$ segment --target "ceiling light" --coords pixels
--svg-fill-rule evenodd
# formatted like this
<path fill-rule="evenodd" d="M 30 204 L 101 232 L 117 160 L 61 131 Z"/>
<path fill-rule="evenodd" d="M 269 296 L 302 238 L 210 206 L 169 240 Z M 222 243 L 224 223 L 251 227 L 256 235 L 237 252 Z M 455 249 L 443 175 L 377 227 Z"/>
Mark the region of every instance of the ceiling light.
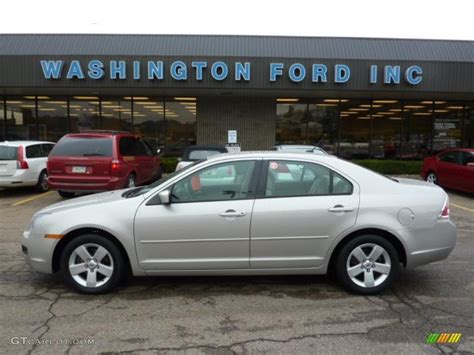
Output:
<path fill-rule="evenodd" d="M 331 103 L 339 103 L 340 100 L 338 99 L 325 99 L 322 101 L 326 102 Z"/>
<path fill-rule="evenodd" d="M 6 103 L 9 104 L 20 104 L 24 102 L 22 101 L 8 101 L 7 99 Z"/>
<path fill-rule="evenodd" d="M 141 97 L 137 96 L 136 98 L 134 95 L 133 100 L 149 100 L 149 97 Z M 126 97 L 122 97 L 126 100 L 132 100 L 132 97 L 128 96 Z"/>
<path fill-rule="evenodd" d="M 443 104 L 447 102 L 445 101 L 423 101 L 420 103 L 425 104 Z"/>
<path fill-rule="evenodd" d="M 369 111 L 369 109 L 367 108 L 349 108 L 349 110 L 354 111 Z"/>
<path fill-rule="evenodd" d="M 52 108 L 40 108 L 37 110 L 42 111 L 57 111 L 56 109 Z"/>
<path fill-rule="evenodd" d="M 37 106 L 33 104 L 31 105 L 27 104 L 29 105 L 21 105 L 22 108 L 34 108 Z"/>
<path fill-rule="evenodd" d="M 402 120 L 402 118 L 400 117 L 389 117 L 390 120 Z"/>
<path fill-rule="evenodd" d="M 393 115 L 396 113 L 392 112 L 377 112 L 377 114 L 382 115 Z"/>
<path fill-rule="evenodd" d="M 443 109 L 435 109 L 434 112 L 437 113 L 442 113 L 449 112 L 449 110 Z"/>
<path fill-rule="evenodd" d="M 337 104 L 316 104 L 316 106 L 321 107 L 337 107 Z"/>
<path fill-rule="evenodd" d="M 38 97 L 32 96 L 24 96 L 25 99 L 30 99 L 34 100 L 36 98 L 40 100 L 46 100 L 51 98 L 48 96 L 36 96 Z"/>
<path fill-rule="evenodd" d="M 416 112 L 412 114 L 415 115 L 420 115 L 427 116 L 431 116 L 431 113 L 423 112 Z"/>
<path fill-rule="evenodd" d="M 98 100 L 98 97 L 92 96 L 74 96 L 74 99 L 81 100 Z"/>
<path fill-rule="evenodd" d="M 389 109 L 389 111 L 396 112 L 402 112 L 402 109 Z M 406 106 L 405 107 L 406 109 Z"/>
<path fill-rule="evenodd" d="M 277 98 L 276 101 L 279 102 L 297 102 L 300 100 L 296 98 Z"/>
<path fill-rule="evenodd" d="M 459 109 L 463 109 L 463 106 L 449 106 L 445 108 L 452 109 L 457 109 L 455 110 Z"/>
<path fill-rule="evenodd" d="M 373 103 L 381 104 L 390 103 L 396 103 L 399 101 L 397 100 L 374 100 Z"/>
<path fill-rule="evenodd" d="M 418 109 L 419 108 L 424 108 L 427 106 L 419 105 L 405 105 L 404 108 Z"/>
<path fill-rule="evenodd" d="M 174 97 L 175 100 L 180 101 L 196 101 L 196 98 L 194 97 Z"/>

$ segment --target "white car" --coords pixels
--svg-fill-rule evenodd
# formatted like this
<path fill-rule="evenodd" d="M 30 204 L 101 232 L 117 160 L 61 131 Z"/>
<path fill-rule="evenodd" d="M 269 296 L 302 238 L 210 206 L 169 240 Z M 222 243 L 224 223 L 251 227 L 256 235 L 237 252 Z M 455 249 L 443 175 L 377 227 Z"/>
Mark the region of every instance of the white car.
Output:
<path fill-rule="evenodd" d="M 39 191 L 44 192 L 48 190 L 48 182 L 47 163 L 48 155 L 54 146 L 54 143 L 45 141 L 10 141 L 0 142 L 0 188 L 4 188 L 24 186 L 35 186 Z"/>

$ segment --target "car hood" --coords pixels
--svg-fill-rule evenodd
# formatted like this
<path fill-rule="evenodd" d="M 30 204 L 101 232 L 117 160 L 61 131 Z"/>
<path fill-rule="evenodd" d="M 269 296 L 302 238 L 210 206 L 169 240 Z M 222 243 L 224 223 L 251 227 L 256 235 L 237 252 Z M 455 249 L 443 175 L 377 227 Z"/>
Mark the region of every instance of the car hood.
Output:
<path fill-rule="evenodd" d="M 80 197 L 75 198 L 54 204 L 45 208 L 37 213 L 52 213 L 67 210 L 78 208 L 88 207 L 101 204 L 125 199 L 121 195 L 128 189 L 122 189 L 118 190 L 100 193 L 88 195 Z M 142 196 L 138 196 L 135 198 L 143 198 Z"/>

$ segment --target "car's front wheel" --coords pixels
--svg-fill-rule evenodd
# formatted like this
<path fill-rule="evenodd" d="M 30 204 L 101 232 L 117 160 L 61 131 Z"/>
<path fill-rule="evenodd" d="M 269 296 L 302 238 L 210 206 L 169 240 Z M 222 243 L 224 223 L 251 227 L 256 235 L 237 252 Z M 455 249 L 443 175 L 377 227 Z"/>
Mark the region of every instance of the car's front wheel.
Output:
<path fill-rule="evenodd" d="M 392 244 L 384 238 L 377 235 L 361 235 L 351 240 L 343 246 L 337 258 L 336 266 L 338 278 L 344 287 L 348 290 L 355 293 L 368 295 L 379 293 L 387 289 L 396 277 L 400 267 L 398 253 Z"/>
<path fill-rule="evenodd" d="M 426 176 L 426 181 L 430 183 L 437 184 L 438 184 L 438 177 L 436 173 L 432 171 L 429 171 Z"/>
<path fill-rule="evenodd" d="M 64 249 L 61 255 L 60 265 L 63 276 L 68 284 L 81 293 L 96 294 L 108 292 L 118 285 L 124 274 L 124 262 L 120 251 L 113 242 L 101 236 L 91 234 L 77 237 L 71 240 Z"/>

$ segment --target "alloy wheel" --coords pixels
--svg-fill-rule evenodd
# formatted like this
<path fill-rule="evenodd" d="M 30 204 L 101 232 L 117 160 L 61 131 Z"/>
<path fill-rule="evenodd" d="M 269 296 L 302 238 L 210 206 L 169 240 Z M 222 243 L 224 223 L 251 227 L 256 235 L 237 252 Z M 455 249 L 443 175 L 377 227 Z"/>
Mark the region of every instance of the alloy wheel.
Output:
<path fill-rule="evenodd" d="M 71 254 L 68 264 L 69 271 L 75 282 L 84 287 L 93 288 L 97 288 L 102 286 L 108 282 L 112 276 L 114 271 L 114 266 L 113 259 L 110 253 L 107 249 L 100 245 L 92 243 L 79 245 Z"/>
<path fill-rule="evenodd" d="M 47 191 L 49 187 L 48 184 L 48 175 L 47 173 L 43 173 L 42 178 L 40 182 L 40 186 L 42 190 L 43 191 Z"/>
<path fill-rule="evenodd" d="M 370 288 L 380 286 L 388 277 L 392 268 L 390 256 L 386 250 L 379 245 L 372 243 L 365 243 L 354 248 L 347 258 L 346 265 L 346 270 L 349 277 L 354 284 L 364 288 Z"/>
<path fill-rule="evenodd" d="M 430 183 L 437 184 L 437 175 L 433 172 L 431 172 L 427 175 L 426 180 L 426 181 Z"/>

